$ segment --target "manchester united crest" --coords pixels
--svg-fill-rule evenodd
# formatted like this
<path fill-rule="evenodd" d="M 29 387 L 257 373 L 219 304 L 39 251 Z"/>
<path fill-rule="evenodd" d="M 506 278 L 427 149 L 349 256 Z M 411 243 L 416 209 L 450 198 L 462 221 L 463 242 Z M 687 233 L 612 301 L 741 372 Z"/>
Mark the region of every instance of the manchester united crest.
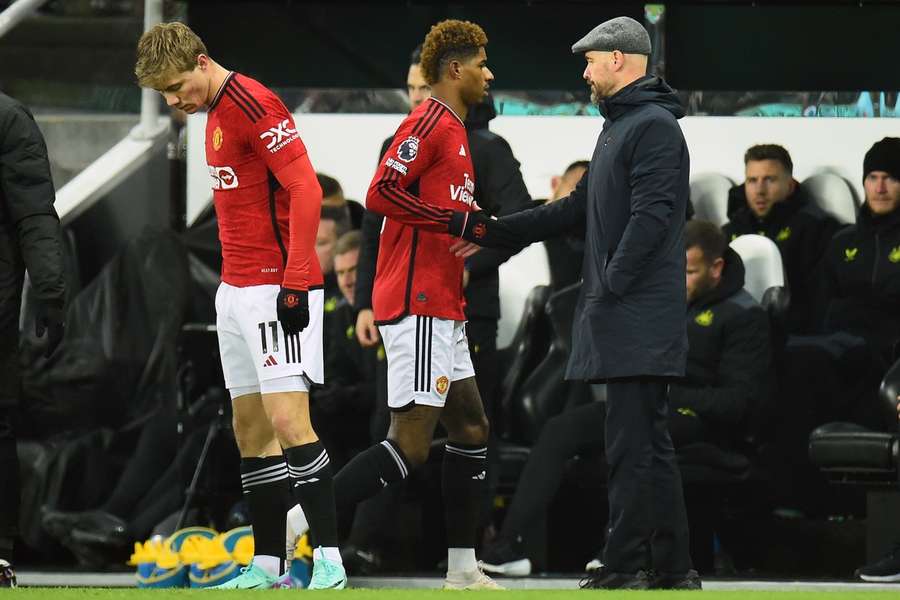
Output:
<path fill-rule="evenodd" d="M 440 376 L 436 381 L 435 386 L 437 392 L 441 395 L 445 395 L 449 387 L 449 380 L 447 376 Z"/>
<path fill-rule="evenodd" d="M 214 150 L 217 151 L 221 148 L 223 141 L 223 134 L 221 128 L 217 126 L 214 131 L 213 134 L 212 142 Z"/>

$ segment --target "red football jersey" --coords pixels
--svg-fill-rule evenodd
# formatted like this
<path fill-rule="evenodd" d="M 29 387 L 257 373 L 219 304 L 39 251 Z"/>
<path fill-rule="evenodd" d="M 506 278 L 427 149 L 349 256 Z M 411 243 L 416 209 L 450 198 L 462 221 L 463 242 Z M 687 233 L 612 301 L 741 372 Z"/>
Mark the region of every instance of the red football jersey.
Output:
<path fill-rule="evenodd" d="M 377 171 L 368 191 L 366 202 L 367 208 L 386 217 L 381 235 L 373 295 L 373 306 L 376 322 L 383 324 L 396 321 L 410 314 L 423 315 L 455 320 L 465 320 L 462 281 L 464 261 L 451 253 L 448 248 L 457 239 L 446 232 L 453 211 L 474 211 L 474 174 L 464 123 L 446 104 L 432 97 L 414 110 L 401 124 Z"/>
<path fill-rule="evenodd" d="M 231 72 L 208 109 L 205 145 L 207 162 L 211 178 L 223 258 L 221 278 L 224 282 L 238 287 L 267 284 L 290 284 L 284 279 L 290 244 L 290 195 L 277 181 L 274 174 L 294 161 L 304 157 L 307 151 L 298 133 L 292 116 L 278 96 L 256 80 Z M 313 247 L 310 247 L 309 272 L 303 276 L 311 288 L 322 287 L 323 276 Z"/>

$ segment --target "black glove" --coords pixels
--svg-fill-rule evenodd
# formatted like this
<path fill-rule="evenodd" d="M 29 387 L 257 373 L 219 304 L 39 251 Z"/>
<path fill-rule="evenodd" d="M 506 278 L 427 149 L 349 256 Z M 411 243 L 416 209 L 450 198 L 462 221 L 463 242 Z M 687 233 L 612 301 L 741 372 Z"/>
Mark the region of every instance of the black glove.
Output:
<path fill-rule="evenodd" d="M 288 336 L 298 334 L 308 326 L 310 318 L 307 291 L 300 291 L 282 287 L 277 297 L 277 317 L 282 326 L 284 333 Z"/>
<path fill-rule="evenodd" d="M 54 302 L 38 300 L 35 321 L 35 333 L 38 338 L 43 337 L 46 331 L 47 336 L 44 357 L 48 359 L 59 345 L 63 337 L 65 328 L 64 321 L 64 307 L 62 302 Z"/>
<path fill-rule="evenodd" d="M 450 234 L 464 239 L 484 247 L 514 249 L 523 246 L 507 225 L 501 221 L 489 216 L 483 211 L 476 211 L 468 212 L 454 211 L 449 223 L 448 230 Z"/>

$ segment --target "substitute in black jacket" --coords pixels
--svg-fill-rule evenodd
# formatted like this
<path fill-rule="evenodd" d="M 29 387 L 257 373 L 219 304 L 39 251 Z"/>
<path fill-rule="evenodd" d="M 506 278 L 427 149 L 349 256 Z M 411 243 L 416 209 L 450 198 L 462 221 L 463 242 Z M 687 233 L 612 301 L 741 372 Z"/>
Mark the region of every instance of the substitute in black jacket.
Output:
<path fill-rule="evenodd" d="M 885 138 L 875 144 L 867 153 L 864 160 L 864 187 L 866 200 L 859 212 L 856 224 L 842 230 L 834 236 L 828 248 L 825 263 L 825 291 L 823 300 L 828 304 L 824 330 L 829 332 L 846 331 L 864 338 L 881 356 L 888 365 L 895 359 L 900 341 L 900 138 Z"/>
<path fill-rule="evenodd" d="M 745 183 L 732 189 L 729 200 L 740 201 L 741 206 L 723 228 L 730 240 L 744 234 L 757 234 L 765 236 L 775 242 L 780 251 L 791 296 L 788 318 L 788 330 L 792 333 L 809 333 L 814 327 L 813 314 L 821 314 L 821 309 L 816 310 L 816 293 L 821 272 L 820 265 L 831 237 L 839 227 L 839 223 L 817 205 L 807 192 L 792 176 L 792 160 L 786 149 L 777 145 L 759 145 L 749 148 L 745 154 Z"/>
<path fill-rule="evenodd" d="M 702 431 L 696 437 L 714 442 L 724 448 L 732 447 L 745 434 L 749 412 L 765 400 L 774 388 L 771 373 L 772 360 L 768 315 L 744 288 L 745 272 L 741 259 L 727 244 L 726 238 L 716 225 L 703 221 L 690 221 L 685 227 L 685 242 L 687 262 L 687 294 L 688 302 L 687 323 L 689 351 L 685 378 L 670 387 L 669 396 L 672 409 L 687 417 L 695 417 Z"/>
<path fill-rule="evenodd" d="M 583 75 L 605 119 L 588 171 L 571 195 L 549 205 L 517 213 L 493 222 L 474 212 L 465 219 L 461 235 L 469 242 L 504 245 L 510 236 L 531 243 L 586 225 L 583 282 L 573 325 L 572 347 L 566 378 L 607 382 L 606 455 L 610 466 L 609 493 L 610 527 L 602 568 L 585 581 L 588 588 L 644 588 L 650 585 L 699 587 L 689 554 L 687 524 L 681 482 L 666 422 L 670 378 L 684 376 L 687 349 L 685 267 L 683 231 L 689 190 L 689 153 L 677 120 L 685 114 L 674 91 L 658 77 L 645 75 L 651 42 L 646 30 L 634 19 L 619 17 L 601 24 L 573 46 L 573 53 L 583 53 L 588 63 Z M 462 241 L 454 248 L 463 256 L 472 248 Z M 651 568 L 664 576 L 650 583 L 647 574 Z"/>
<path fill-rule="evenodd" d="M 18 519 L 19 492 L 17 475 L 18 465 L 13 427 L 12 412 L 18 400 L 19 386 L 18 357 L 18 323 L 24 274 L 27 268 L 37 302 L 36 333 L 40 336 L 47 329 L 48 342 L 46 352 L 49 356 L 61 340 L 63 331 L 64 287 L 61 234 L 59 220 L 53 205 L 55 197 L 45 142 L 30 112 L 14 99 L 0 93 L 0 559 L 12 561 L 12 543 Z"/>

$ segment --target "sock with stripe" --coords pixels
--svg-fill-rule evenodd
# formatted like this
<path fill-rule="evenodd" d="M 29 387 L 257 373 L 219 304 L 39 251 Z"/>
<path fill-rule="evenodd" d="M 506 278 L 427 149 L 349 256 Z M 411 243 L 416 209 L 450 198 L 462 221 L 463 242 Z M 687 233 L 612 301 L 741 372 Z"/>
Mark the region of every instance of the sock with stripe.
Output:
<path fill-rule="evenodd" d="M 409 470 L 408 461 L 399 446 L 391 440 L 384 440 L 357 455 L 342 468 L 335 478 L 335 495 L 342 511 L 352 509 L 358 502 L 374 496 L 382 489 L 390 484 L 407 478 Z"/>
<path fill-rule="evenodd" d="M 240 467 L 243 493 L 248 506 L 254 539 L 254 563 L 271 574 L 278 576 L 283 570 L 285 555 L 285 547 L 284 540 L 286 524 L 285 498 L 290 492 L 288 476 L 288 469 L 282 455 L 262 458 L 242 458 Z"/>
<path fill-rule="evenodd" d="M 321 546 L 327 549 L 337 548 L 338 542 L 334 487 L 334 483 L 327 451 L 320 441 L 284 449 L 287 461 L 294 497 L 301 506 L 309 523 L 313 547 Z M 328 551 L 329 558 L 334 554 Z"/>
<path fill-rule="evenodd" d="M 483 445 L 468 445 L 455 442 L 448 442 L 445 447 L 442 469 L 442 488 L 444 500 L 446 529 L 449 552 L 448 558 L 453 561 L 453 571 L 473 571 L 477 568 L 474 559 L 474 551 L 481 508 L 486 491 L 487 473 L 487 448 Z"/>

